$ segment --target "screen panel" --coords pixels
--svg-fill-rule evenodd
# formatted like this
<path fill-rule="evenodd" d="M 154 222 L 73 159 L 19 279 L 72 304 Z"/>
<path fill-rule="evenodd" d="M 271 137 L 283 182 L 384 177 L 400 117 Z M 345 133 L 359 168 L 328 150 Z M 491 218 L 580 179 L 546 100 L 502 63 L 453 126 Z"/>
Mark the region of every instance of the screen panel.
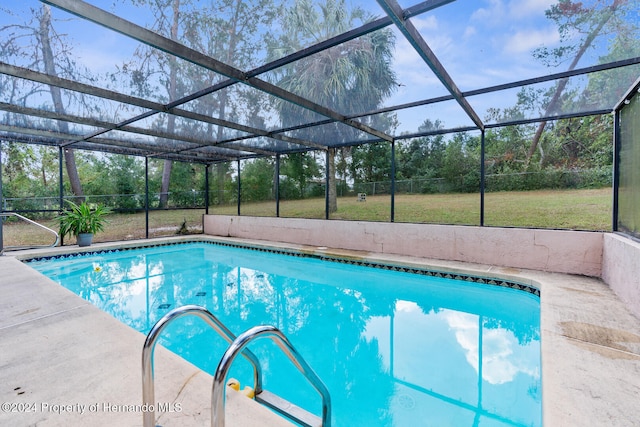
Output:
<path fill-rule="evenodd" d="M 619 230 L 630 234 L 636 238 L 640 238 L 640 98 L 635 90 L 635 95 L 625 103 L 620 112 L 619 164 L 618 211 L 617 225 Z"/>

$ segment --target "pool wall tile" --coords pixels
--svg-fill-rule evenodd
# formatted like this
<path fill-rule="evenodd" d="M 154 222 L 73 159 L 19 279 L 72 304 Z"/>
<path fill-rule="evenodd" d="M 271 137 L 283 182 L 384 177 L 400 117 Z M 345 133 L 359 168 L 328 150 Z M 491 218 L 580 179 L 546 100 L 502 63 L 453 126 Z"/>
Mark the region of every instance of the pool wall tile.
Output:
<path fill-rule="evenodd" d="M 441 278 L 458 280 L 509 288 L 530 293 L 538 297 L 540 296 L 540 290 L 534 286 L 513 281 L 467 274 L 440 271 L 373 261 L 334 256 L 327 254 L 254 245 L 249 245 L 233 242 L 210 240 L 198 240 L 191 241 L 177 241 L 147 244 L 116 249 L 90 251 L 73 254 L 64 254 L 30 258 L 21 260 L 26 263 L 38 261 L 92 256 L 104 253 L 112 253 L 149 247 L 172 246 L 196 243 L 246 249 L 289 256 L 321 259 L 328 262 L 333 262 L 408 273 Z"/>

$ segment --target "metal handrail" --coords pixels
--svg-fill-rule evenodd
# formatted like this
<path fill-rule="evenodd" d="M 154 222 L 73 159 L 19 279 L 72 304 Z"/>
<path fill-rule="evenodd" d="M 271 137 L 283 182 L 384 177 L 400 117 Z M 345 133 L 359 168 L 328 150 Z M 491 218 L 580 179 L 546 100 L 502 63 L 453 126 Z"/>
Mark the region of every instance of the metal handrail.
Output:
<path fill-rule="evenodd" d="M 322 426 L 331 427 L 331 404 L 329 391 L 321 380 L 279 329 L 268 324 L 251 328 L 238 336 L 223 355 L 214 375 L 212 391 L 212 427 L 224 427 L 225 419 L 226 387 L 226 377 L 235 357 L 243 352 L 245 347 L 253 340 L 262 336 L 270 337 L 298 369 L 310 382 L 322 397 Z M 259 394 L 256 389 L 255 395 L 257 399 Z"/>
<path fill-rule="evenodd" d="M 148 334 L 143 347 L 142 356 L 142 371 L 143 403 L 147 409 L 143 415 L 143 427 L 155 427 L 155 407 L 154 384 L 153 355 L 156 343 L 159 336 L 166 326 L 174 320 L 189 315 L 194 315 L 202 319 L 230 344 L 236 341 L 235 335 L 231 332 L 211 313 L 203 307 L 192 305 L 188 305 L 174 309 L 161 318 L 153 327 Z M 257 358 L 249 349 L 242 351 L 242 355 L 250 362 L 253 367 L 254 373 L 254 388 L 257 394 L 262 391 L 262 372 L 261 367 Z"/>
<path fill-rule="evenodd" d="M 25 246 L 26 247 L 18 246 L 13 246 L 5 247 L 1 245 L 4 249 L 31 249 L 45 247 L 53 247 L 57 246 L 60 240 L 59 234 L 55 231 L 45 226 L 34 221 L 19 214 L 12 212 L 0 212 L 0 217 L 4 217 L 13 216 L 17 217 L 29 223 L 37 226 L 55 235 L 55 241 L 52 245 L 47 245 Z"/>

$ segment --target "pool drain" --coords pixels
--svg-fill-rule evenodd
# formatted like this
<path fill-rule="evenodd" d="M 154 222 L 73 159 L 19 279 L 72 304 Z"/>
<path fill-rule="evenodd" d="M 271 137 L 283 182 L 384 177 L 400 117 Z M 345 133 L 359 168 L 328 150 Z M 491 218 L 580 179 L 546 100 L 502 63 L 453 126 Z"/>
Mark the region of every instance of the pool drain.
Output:
<path fill-rule="evenodd" d="M 401 408 L 406 410 L 410 410 L 415 408 L 415 399 L 411 396 L 407 394 L 401 394 L 396 397 L 396 402 L 397 406 Z"/>

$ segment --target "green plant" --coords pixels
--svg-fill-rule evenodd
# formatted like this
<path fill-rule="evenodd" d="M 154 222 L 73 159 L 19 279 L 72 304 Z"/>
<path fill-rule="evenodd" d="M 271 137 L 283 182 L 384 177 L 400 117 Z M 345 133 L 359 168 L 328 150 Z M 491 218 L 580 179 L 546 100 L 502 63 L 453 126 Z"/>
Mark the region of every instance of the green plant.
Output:
<path fill-rule="evenodd" d="M 101 204 L 92 209 L 85 201 L 79 205 L 67 200 L 72 209 L 66 210 L 58 217 L 60 228 L 59 235 L 63 237 L 69 234 L 77 237 L 80 234 L 86 233 L 95 234 L 98 232 L 103 231 L 105 223 L 105 215 L 109 212 Z"/>

